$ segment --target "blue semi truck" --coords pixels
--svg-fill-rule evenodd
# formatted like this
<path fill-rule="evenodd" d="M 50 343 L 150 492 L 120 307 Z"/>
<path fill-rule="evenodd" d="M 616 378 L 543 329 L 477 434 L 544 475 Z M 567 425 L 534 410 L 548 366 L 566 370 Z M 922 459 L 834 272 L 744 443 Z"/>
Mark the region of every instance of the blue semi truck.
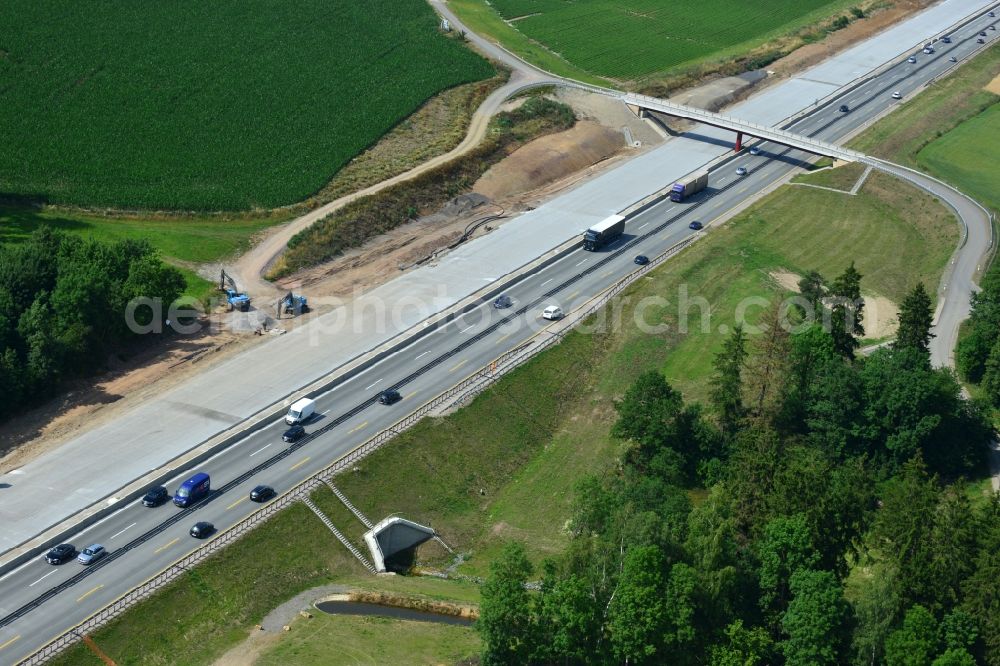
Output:
<path fill-rule="evenodd" d="M 708 184 L 708 171 L 701 171 L 675 183 L 670 190 L 670 200 L 676 202 L 681 202 L 692 195 L 705 189 Z"/>

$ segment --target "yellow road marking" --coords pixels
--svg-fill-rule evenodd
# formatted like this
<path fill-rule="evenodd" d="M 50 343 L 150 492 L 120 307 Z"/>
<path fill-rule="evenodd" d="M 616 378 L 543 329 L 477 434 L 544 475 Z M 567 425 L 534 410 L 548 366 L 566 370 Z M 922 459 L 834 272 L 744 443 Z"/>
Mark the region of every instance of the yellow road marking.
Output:
<path fill-rule="evenodd" d="M 349 434 L 353 433 L 363 428 L 368 425 L 368 421 L 366 421 L 361 424 L 357 426 L 349 431 Z"/>
<path fill-rule="evenodd" d="M 457 370 L 461 367 L 466 363 L 468 359 L 466 359 L 461 361 L 449 370 L 449 374 Z"/>
<path fill-rule="evenodd" d="M 231 509 L 238 505 L 242 502 L 246 500 L 248 498 L 245 496 L 234 502 L 227 507 L 227 510 Z"/>
<path fill-rule="evenodd" d="M 567 301 L 571 301 L 572 299 L 578 295 L 579 295 L 580 291 L 579 290 L 567 297 Z"/>
<path fill-rule="evenodd" d="M 748 187 L 745 187 L 738 190 L 738 193 L 742 193 L 748 190 Z"/>
<path fill-rule="evenodd" d="M 418 392 L 413 392 L 401 398 L 401 400 L 405 400 L 408 398 L 415 396 L 417 393 Z"/>
<path fill-rule="evenodd" d="M 606 277 L 611 275 L 613 271 L 609 270 L 607 271 L 606 271 L 600 276 L 605 277 Z"/>
<path fill-rule="evenodd" d="M 11 639 L 1 645 L 0 646 L 0 650 L 4 649 L 12 644 L 16 641 L 22 636 L 18 635 Z"/>
<path fill-rule="evenodd" d="M 178 542 L 181 539 L 178 537 L 164 545 L 154 551 L 154 555 L 159 553 Z"/>
<path fill-rule="evenodd" d="M 495 344 L 495 345 L 499 345 L 511 335 L 512 334 L 508 333 L 500 337 Z"/>
<path fill-rule="evenodd" d="M 303 465 L 308 461 L 310 460 L 310 457 L 307 457 L 297 463 L 290 468 L 290 471 L 292 471 Z"/>
<path fill-rule="evenodd" d="M 105 586 L 102 584 L 98 585 L 89 591 L 85 593 L 77 599 L 77 604 L 83 600 L 98 590 Z"/>

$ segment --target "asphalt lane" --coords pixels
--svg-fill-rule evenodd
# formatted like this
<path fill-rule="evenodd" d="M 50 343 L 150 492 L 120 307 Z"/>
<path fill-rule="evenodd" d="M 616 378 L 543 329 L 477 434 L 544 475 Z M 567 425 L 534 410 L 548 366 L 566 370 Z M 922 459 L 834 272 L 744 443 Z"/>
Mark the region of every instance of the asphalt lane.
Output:
<path fill-rule="evenodd" d="M 306 427 L 311 433 L 323 427 L 324 432 L 301 445 L 289 446 L 280 441 L 285 425 L 280 421 L 252 435 L 198 467 L 212 475 L 214 488 L 225 488 L 197 506 L 181 511 L 169 504 L 150 510 L 135 502 L 70 539 L 79 548 L 102 542 L 112 554 L 103 562 L 86 568 L 73 562 L 51 567 L 38 557 L 0 579 L 0 663 L 10 663 L 25 656 L 199 545 L 188 533 L 190 526 L 204 519 L 222 531 L 258 508 L 247 499 L 251 487 L 264 482 L 282 493 L 510 348 L 515 348 L 545 326 L 539 314 L 546 305 L 557 304 L 570 311 L 634 269 L 635 254 L 654 256 L 693 233 L 687 226 L 694 218 L 708 224 L 753 194 L 784 177 L 808 157 L 799 151 L 763 142 L 760 156 L 744 154 L 712 171 L 709 190 L 685 203 L 662 202 L 627 220 L 624 239 L 598 253 L 576 251 L 509 288 L 514 305 L 505 311 L 484 306 L 415 342 L 411 346 L 341 384 L 317 400 L 318 419 Z M 899 64 L 852 92 L 831 102 L 789 127 L 797 132 L 832 141 L 849 133 L 897 103 L 889 94 L 898 90 L 905 98 L 950 68 L 949 55 L 965 59 L 976 49 L 975 36 L 992 20 L 984 19 L 953 35 L 953 44 L 940 46 L 934 55 L 914 54 L 918 62 Z M 405 398 L 389 408 L 376 403 L 377 392 L 396 387 Z M 167 486 L 172 491 L 196 470 L 183 470 Z M 254 467 L 264 467 L 252 477 L 237 482 Z M 747 176 L 735 176 L 737 165 L 749 168 Z M 52 595 L 35 608 L 29 607 L 35 600 Z M 849 104 L 850 113 L 838 112 L 840 104 Z"/>

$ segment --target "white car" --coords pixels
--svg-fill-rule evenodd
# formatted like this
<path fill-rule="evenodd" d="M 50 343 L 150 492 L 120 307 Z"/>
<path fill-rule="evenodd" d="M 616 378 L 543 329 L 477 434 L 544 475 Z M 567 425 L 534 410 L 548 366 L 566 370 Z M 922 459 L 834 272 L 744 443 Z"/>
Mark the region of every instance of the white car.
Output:
<path fill-rule="evenodd" d="M 550 320 L 557 320 L 562 318 L 564 314 L 560 307 L 555 305 L 550 305 L 543 310 L 542 315 L 543 319 Z"/>
<path fill-rule="evenodd" d="M 746 176 L 748 172 L 746 168 L 742 166 L 741 166 L 736 169 L 736 175 L 741 176 Z"/>
<path fill-rule="evenodd" d="M 759 155 L 761 151 L 760 147 L 755 145 L 755 146 L 751 147 L 749 151 L 750 155 Z"/>
<path fill-rule="evenodd" d="M 892 93 L 891 97 L 896 100 L 901 100 L 902 98 L 902 94 L 898 91 L 896 91 Z"/>
<path fill-rule="evenodd" d="M 915 57 L 914 56 L 910 56 L 907 60 L 907 62 L 911 64 L 915 64 L 917 62 Z"/>

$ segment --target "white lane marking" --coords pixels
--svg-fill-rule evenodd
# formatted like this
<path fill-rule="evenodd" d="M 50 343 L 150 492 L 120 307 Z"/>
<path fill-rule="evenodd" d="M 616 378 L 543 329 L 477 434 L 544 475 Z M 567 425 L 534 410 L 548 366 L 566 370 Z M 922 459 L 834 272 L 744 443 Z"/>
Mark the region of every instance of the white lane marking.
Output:
<path fill-rule="evenodd" d="M 369 390 L 375 386 L 383 380 L 384 379 L 380 378 L 365 388 L 366 391 Z"/>
<path fill-rule="evenodd" d="M 549 282 L 553 281 L 552 280 L 552 278 L 549 279 L 543 282 L 540 286 L 543 286 Z"/>
<path fill-rule="evenodd" d="M 271 444 L 270 443 L 250 454 L 250 457 L 256 455 L 271 446 Z"/>
<path fill-rule="evenodd" d="M 53 570 L 46 574 L 29 585 L 29 587 L 31 587 L 35 585 L 56 572 L 57 571 Z"/>
<path fill-rule="evenodd" d="M 129 529 L 137 524 L 137 523 L 133 522 L 133 523 L 111 536 L 109 539 L 113 539 L 119 536 Z"/>
<path fill-rule="evenodd" d="M 577 266 L 578 266 L 586 262 L 587 260 L 586 258 L 574 265 Z"/>
<path fill-rule="evenodd" d="M 647 226 L 648 226 L 649 222 L 645 223 L 639 227 L 638 226 L 638 230 L 641 230 Z"/>
<path fill-rule="evenodd" d="M 476 325 L 470 325 L 470 326 L 464 329 L 459 330 L 459 333 L 463 334 L 472 329 L 475 328 Z"/>
<path fill-rule="evenodd" d="M 429 350 L 420 354 L 415 358 L 418 359 L 425 355 L 430 353 L 430 350 Z"/>

